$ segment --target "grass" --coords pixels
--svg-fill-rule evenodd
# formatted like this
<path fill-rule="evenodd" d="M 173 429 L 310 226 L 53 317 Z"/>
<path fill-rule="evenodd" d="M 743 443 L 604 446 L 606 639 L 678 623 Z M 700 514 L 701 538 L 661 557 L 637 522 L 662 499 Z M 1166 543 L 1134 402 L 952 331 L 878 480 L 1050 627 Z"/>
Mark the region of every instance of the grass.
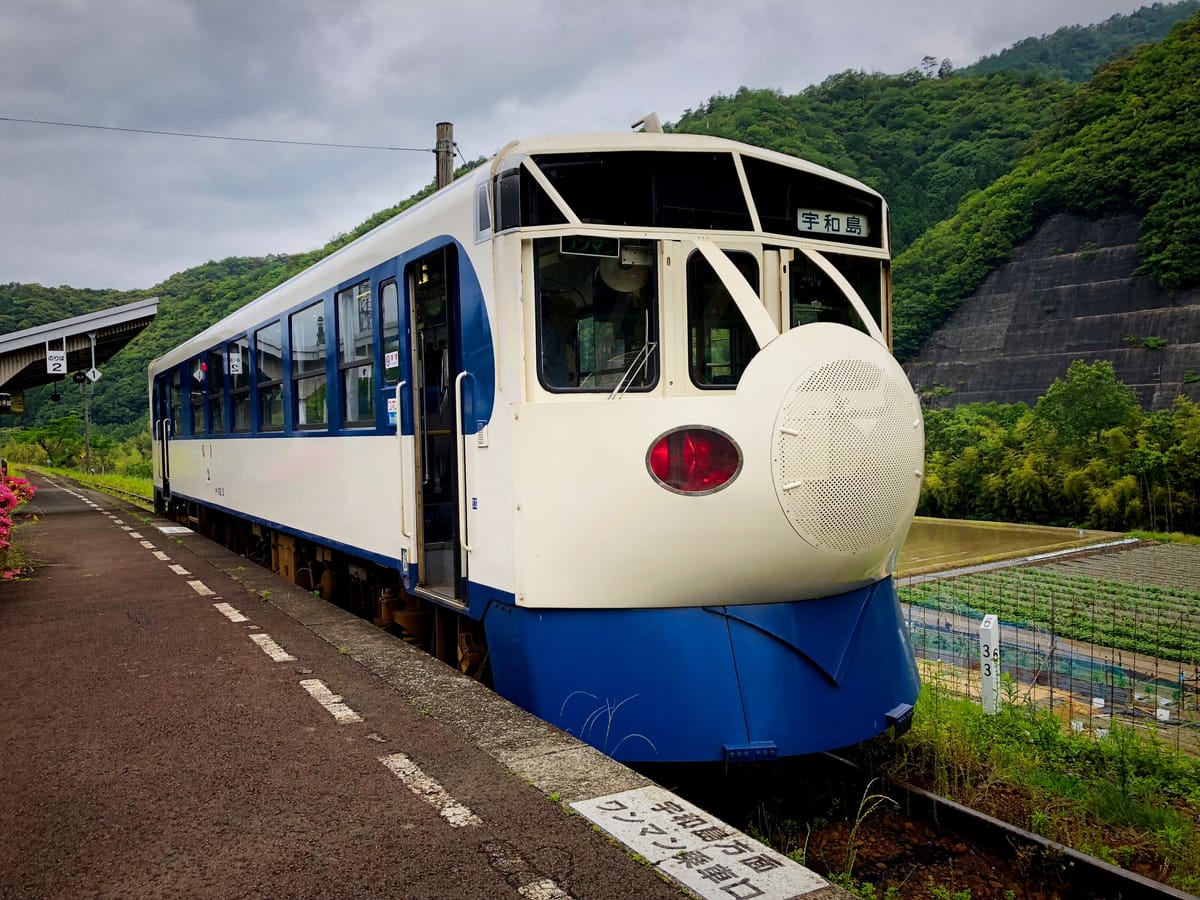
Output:
<path fill-rule="evenodd" d="M 876 767 L 897 779 L 923 785 L 947 797 L 998 816 L 1058 842 L 1193 892 L 1200 888 L 1200 760 L 1145 739 L 1136 729 L 1114 722 L 1104 738 L 1073 732 L 1057 712 L 1035 703 L 1020 701 L 1010 682 L 998 714 L 987 716 L 977 703 L 960 697 L 934 678 L 923 687 L 911 731 L 898 741 L 867 751 Z M 1013 805 L 1013 788 L 1025 803 Z"/>
<path fill-rule="evenodd" d="M 1165 543 L 1177 543 L 1193 545 L 1200 545 L 1200 535 L 1196 535 L 1179 532 L 1166 533 L 1162 532 L 1135 531 L 1129 532 L 1129 536 L 1145 541 Z"/>

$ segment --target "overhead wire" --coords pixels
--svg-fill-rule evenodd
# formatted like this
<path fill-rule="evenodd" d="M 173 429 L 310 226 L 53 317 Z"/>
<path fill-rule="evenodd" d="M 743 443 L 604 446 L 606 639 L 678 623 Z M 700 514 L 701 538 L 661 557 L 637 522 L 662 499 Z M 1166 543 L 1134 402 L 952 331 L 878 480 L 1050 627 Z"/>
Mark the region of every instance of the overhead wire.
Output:
<path fill-rule="evenodd" d="M 134 128 L 0 116 L 0 121 L 7 122 L 130 133 L 180 137 L 199 139 L 321 147 L 341 149 L 352 149 L 431 153 L 436 152 L 435 148 L 423 148 L 294 140 L 261 138 Z M 456 142 L 453 147 L 458 150 Z"/>

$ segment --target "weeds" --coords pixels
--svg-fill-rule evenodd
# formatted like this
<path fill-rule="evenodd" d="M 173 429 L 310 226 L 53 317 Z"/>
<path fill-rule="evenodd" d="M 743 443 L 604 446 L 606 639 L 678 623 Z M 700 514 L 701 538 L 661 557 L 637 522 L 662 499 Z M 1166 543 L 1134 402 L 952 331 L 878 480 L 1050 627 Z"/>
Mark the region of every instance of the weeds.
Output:
<path fill-rule="evenodd" d="M 977 702 L 959 697 L 934 674 L 925 680 L 911 731 L 893 744 L 874 763 L 896 779 L 925 785 L 946 796 L 974 806 L 986 806 L 988 787 L 1003 784 L 1019 789 L 1027 804 L 1024 823 L 1034 832 L 1122 866 L 1158 858 L 1171 884 L 1182 887 L 1200 880 L 1200 832 L 1196 825 L 1196 806 L 1200 796 L 1200 761 L 1146 739 L 1136 728 L 1113 721 L 1103 737 L 1073 731 L 1058 713 L 1011 690 L 1002 691 L 1002 706 L 996 716 L 985 715 Z M 849 847 L 845 875 L 852 875 L 853 847 Z M 859 813 L 873 811 L 865 796 Z"/>
<path fill-rule="evenodd" d="M 864 790 L 847 843 L 847 855 L 844 873 L 847 878 L 851 877 L 857 850 L 856 835 L 863 822 L 883 804 L 888 803 L 898 807 L 898 803 L 893 799 L 885 794 L 870 794 L 869 792 L 877 779 L 872 779 Z"/>

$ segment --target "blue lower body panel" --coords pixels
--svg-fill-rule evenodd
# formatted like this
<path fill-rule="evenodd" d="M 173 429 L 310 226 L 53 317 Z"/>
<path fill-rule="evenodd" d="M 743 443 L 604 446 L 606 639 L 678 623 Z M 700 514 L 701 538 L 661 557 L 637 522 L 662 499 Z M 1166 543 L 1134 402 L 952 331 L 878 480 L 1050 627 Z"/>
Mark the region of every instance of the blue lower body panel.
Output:
<path fill-rule="evenodd" d="M 495 688 L 501 695 L 622 762 L 693 762 L 799 755 L 852 745 L 884 732 L 890 724 L 889 714 L 915 703 L 919 685 L 914 656 L 891 578 L 858 590 L 831 597 L 780 604 L 656 609 L 571 610 L 522 608 L 493 602 L 484 616 Z"/>

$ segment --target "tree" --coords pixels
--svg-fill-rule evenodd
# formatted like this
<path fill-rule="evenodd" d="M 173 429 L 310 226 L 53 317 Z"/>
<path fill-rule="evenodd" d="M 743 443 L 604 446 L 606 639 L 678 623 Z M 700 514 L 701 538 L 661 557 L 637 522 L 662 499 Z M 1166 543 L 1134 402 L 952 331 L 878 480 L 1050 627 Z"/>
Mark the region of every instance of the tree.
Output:
<path fill-rule="evenodd" d="M 1055 379 L 1034 408 L 1035 417 L 1053 430 L 1063 443 L 1098 443 L 1103 430 L 1130 424 L 1141 411 L 1136 393 L 1132 388 L 1117 380 L 1112 363 L 1106 360 L 1099 360 L 1089 365 L 1077 359 L 1069 368 L 1066 379 Z"/>

